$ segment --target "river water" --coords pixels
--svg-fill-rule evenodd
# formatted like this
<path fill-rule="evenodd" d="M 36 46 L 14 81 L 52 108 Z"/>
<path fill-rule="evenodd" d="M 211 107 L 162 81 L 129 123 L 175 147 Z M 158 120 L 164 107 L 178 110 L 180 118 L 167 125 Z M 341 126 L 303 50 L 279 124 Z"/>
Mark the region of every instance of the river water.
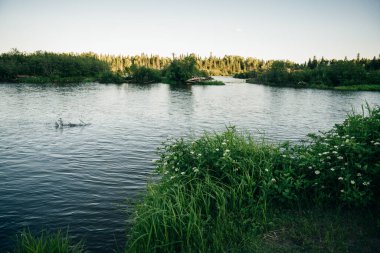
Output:
<path fill-rule="evenodd" d="M 241 80 L 225 77 L 217 77 L 226 82 L 227 86 L 198 86 L 177 88 L 164 84 L 155 84 L 144 86 L 131 84 L 115 85 L 90 84 L 72 85 L 62 87 L 26 84 L 0 84 L 0 252 L 11 250 L 17 232 L 28 226 L 34 232 L 46 229 L 68 228 L 71 235 L 76 238 L 85 238 L 88 249 L 93 252 L 109 251 L 118 247 L 123 247 L 128 216 L 124 210 L 129 207 L 125 199 L 135 199 L 144 189 L 146 183 L 151 177 L 157 147 L 168 138 L 181 136 L 198 135 L 204 131 L 222 131 L 227 125 L 236 125 L 238 129 L 250 131 L 254 135 L 264 135 L 270 141 L 276 142 L 285 140 L 300 141 L 307 133 L 330 129 L 334 124 L 343 121 L 347 113 L 353 108 L 359 109 L 366 101 L 371 105 L 380 104 L 380 92 L 352 92 L 268 87 L 260 85 L 248 84 Z M 78 123 L 79 119 L 92 124 L 85 127 L 55 129 L 54 122 L 60 117 L 66 122 Z"/>

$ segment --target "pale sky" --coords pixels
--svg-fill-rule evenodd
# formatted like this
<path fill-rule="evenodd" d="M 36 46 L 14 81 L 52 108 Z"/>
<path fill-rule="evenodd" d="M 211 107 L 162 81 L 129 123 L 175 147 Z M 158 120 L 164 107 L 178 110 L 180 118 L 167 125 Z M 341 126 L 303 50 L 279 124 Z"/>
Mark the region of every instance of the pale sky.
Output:
<path fill-rule="evenodd" d="M 89 52 L 131 55 L 144 53 L 169 56 L 173 53 L 180 54 L 193 53 L 208 57 L 211 51 L 215 56 L 233 55 L 248 56 L 263 59 L 286 59 L 302 62 L 312 56 L 341 59 L 345 57 L 354 58 L 358 52 L 362 56 L 371 58 L 380 54 L 380 0 L 260 0 L 234 0 L 230 1 L 216 0 L 103 0 L 0 0 L 0 52 L 6 52 L 13 48 L 27 52 L 39 50 L 57 52 Z"/>

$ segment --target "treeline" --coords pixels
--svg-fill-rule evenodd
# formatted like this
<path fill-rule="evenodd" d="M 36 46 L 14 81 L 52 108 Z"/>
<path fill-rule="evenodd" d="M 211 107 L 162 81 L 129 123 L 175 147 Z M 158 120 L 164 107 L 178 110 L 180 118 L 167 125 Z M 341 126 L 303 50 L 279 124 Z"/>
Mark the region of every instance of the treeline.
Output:
<path fill-rule="evenodd" d="M 267 68 L 257 69 L 242 73 L 236 74 L 235 77 L 248 79 L 248 82 L 268 84 L 279 86 L 288 86 L 307 87 L 311 86 L 320 87 L 335 87 L 340 86 L 365 85 L 376 85 L 380 84 L 380 58 L 367 59 L 361 58 L 359 54 L 356 59 L 348 60 L 327 60 L 323 58 L 319 59 L 314 58 L 313 60 L 309 59 L 309 61 L 304 64 L 296 64 L 289 61 L 275 61 L 269 62 Z"/>
<path fill-rule="evenodd" d="M 198 68 L 204 71 L 209 75 L 216 76 L 220 75 L 222 76 L 233 75 L 233 74 L 251 71 L 265 69 L 269 66 L 270 62 L 250 57 L 246 58 L 239 56 L 232 56 L 216 57 L 211 55 L 205 58 L 194 54 L 174 56 L 174 53 L 172 57 L 161 57 L 157 55 L 153 55 L 141 54 L 142 55 L 128 56 L 97 55 L 97 58 L 108 63 L 111 67 L 112 71 L 117 72 L 122 72 L 134 65 L 138 66 L 142 66 L 153 69 L 162 69 L 168 66 L 173 60 L 173 59 L 182 60 L 188 57 L 194 58 Z"/>
<path fill-rule="evenodd" d="M 124 78 L 134 73 L 143 81 L 156 81 L 169 75 L 164 69 L 181 65 L 186 59 L 191 58 L 197 70 L 206 75 L 234 75 L 239 78 L 246 78 L 250 82 L 276 85 L 280 86 L 319 87 L 329 87 L 371 84 L 380 84 L 380 56 L 369 59 L 363 58 L 358 54 L 356 59 L 333 60 L 313 58 L 302 64 L 286 61 L 270 60 L 266 61 L 250 57 L 231 56 L 217 57 L 211 55 L 207 57 L 201 57 L 194 54 L 165 57 L 144 54 L 133 56 L 118 56 L 89 53 L 78 54 L 66 53 L 59 54 L 39 51 L 29 54 L 14 50 L 0 55 L 0 81 L 12 81 L 41 82 L 50 81 L 57 82 L 84 81 L 116 82 L 123 82 Z M 182 79 L 178 75 L 176 79 Z"/>
<path fill-rule="evenodd" d="M 15 49 L 7 53 L 0 54 L 0 81 L 13 82 L 28 82 L 37 83 L 52 82 L 63 83 L 87 81 L 94 81 L 115 82 L 120 81 L 120 76 L 112 72 L 109 64 L 104 61 L 98 59 L 96 55 L 89 53 L 79 54 L 59 53 L 61 54 L 38 51 L 34 53 L 28 54 L 20 52 Z"/>

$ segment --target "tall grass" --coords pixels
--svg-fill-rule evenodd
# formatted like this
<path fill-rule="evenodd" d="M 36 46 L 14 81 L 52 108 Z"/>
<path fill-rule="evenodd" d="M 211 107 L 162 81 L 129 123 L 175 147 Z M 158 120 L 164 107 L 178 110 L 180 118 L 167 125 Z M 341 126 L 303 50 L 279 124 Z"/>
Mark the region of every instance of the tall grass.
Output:
<path fill-rule="evenodd" d="M 236 248 L 245 229 L 245 224 L 250 227 L 252 214 L 258 219 L 252 222 L 260 223 L 264 218 L 266 197 L 264 193 L 271 179 L 269 171 L 278 150 L 269 145 L 255 143 L 252 138 L 247 135 L 239 134 L 232 128 L 221 134 L 207 134 L 194 142 L 182 139 L 163 147 L 161 159 L 157 162 L 157 170 L 161 173 L 162 177 L 160 184 L 151 184 L 142 203 L 137 206 L 134 219 L 135 223 L 130 233 L 128 249 L 133 252 L 200 252 L 225 251 L 227 246 Z"/>
<path fill-rule="evenodd" d="M 240 133 L 230 126 L 224 133 L 205 134 L 197 140 L 178 139 L 163 146 L 160 151 L 160 158 L 157 162 L 157 171 L 162 177 L 160 182 L 149 184 L 145 197 L 136 207 L 126 249 L 127 252 L 243 252 L 247 245 L 247 235 L 255 236 L 266 232 L 272 224 L 276 210 L 285 208 L 292 209 L 296 207 L 311 208 L 317 207 L 336 208 L 348 207 L 369 208 L 376 208 L 379 197 L 380 155 L 380 107 L 371 109 L 367 106 L 367 114 L 352 114 L 341 124 L 337 124 L 332 130 L 325 133 L 309 135 L 309 139 L 299 146 L 286 143 L 279 145 L 271 145 L 262 141 L 256 143 L 249 134 Z"/>
<path fill-rule="evenodd" d="M 28 230 L 24 230 L 17 238 L 17 242 L 16 247 L 14 251 L 16 253 L 80 253 L 85 252 L 84 246 L 83 242 L 73 243 L 70 239 L 67 232 L 65 233 L 60 230 L 54 233 L 51 233 L 44 230 L 38 236 L 34 235 Z"/>

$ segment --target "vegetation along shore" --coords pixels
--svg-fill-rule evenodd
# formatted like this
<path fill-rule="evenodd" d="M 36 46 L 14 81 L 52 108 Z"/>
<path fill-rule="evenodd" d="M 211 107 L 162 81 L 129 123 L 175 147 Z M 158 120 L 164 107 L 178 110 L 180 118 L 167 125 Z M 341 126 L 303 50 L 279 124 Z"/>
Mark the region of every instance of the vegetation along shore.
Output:
<path fill-rule="evenodd" d="M 380 201 L 380 107 L 371 108 L 367 106 L 362 113 L 351 113 L 342 124 L 337 124 L 329 131 L 309 135 L 303 142 L 296 144 L 289 143 L 271 144 L 261 139 L 254 139 L 250 134 L 239 132 L 233 127 L 229 127 L 223 133 L 206 133 L 201 137 L 193 139 L 180 138 L 164 144 L 159 150 L 160 158 L 156 163 L 156 170 L 161 180 L 149 183 L 146 191 L 133 209 L 132 223 L 127 232 L 127 242 L 124 252 L 376 252 L 380 244 Z M 70 249 L 60 252 L 85 252 L 83 242 L 71 242 L 63 232 L 48 234 L 33 235 L 28 231 L 24 231 L 19 238 L 15 252 L 48 252 L 36 250 L 42 247 L 53 247 L 58 252 L 58 247 L 65 247 Z"/>
<path fill-rule="evenodd" d="M 380 57 L 374 57 L 370 59 L 363 58 L 359 55 L 354 59 L 334 60 L 312 58 L 302 64 L 284 60 L 262 60 L 250 57 L 246 58 L 238 56 L 211 57 L 203 58 L 194 54 L 169 57 L 162 57 L 154 55 L 121 56 L 101 55 L 90 53 L 77 54 L 65 53 L 59 54 L 39 51 L 28 54 L 14 50 L 0 55 L 0 82 L 33 83 L 70 83 L 87 82 L 116 83 L 131 82 L 145 84 L 161 82 L 172 84 L 222 85 L 223 83 L 213 80 L 209 80 L 210 76 L 221 75 L 231 75 L 237 78 L 247 79 L 247 83 L 253 83 L 284 87 L 309 88 L 347 90 L 361 90 L 376 91 L 380 90 Z M 197 77 L 199 82 L 186 82 Z"/>

